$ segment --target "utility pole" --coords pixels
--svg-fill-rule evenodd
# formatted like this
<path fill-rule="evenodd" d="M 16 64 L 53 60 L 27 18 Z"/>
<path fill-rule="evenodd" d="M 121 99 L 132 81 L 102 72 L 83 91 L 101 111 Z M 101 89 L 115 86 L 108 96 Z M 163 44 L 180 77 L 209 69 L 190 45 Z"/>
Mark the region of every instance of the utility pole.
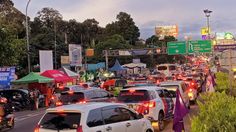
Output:
<path fill-rule="evenodd" d="M 31 0 L 28 0 L 26 7 L 26 35 L 27 49 L 27 54 L 28 68 L 28 73 L 32 72 L 31 71 L 31 67 L 30 54 L 29 38 L 29 33 L 28 18 L 28 14 L 27 16 L 28 11 L 28 7 Z"/>
<path fill-rule="evenodd" d="M 54 18 L 54 57 L 55 61 L 54 59 L 55 69 L 57 69 L 57 42 L 56 29 L 56 23 Z"/>
<path fill-rule="evenodd" d="M 109 51 L 105 50 L 105 55 L 106 65 L 106 69 L 108 72 L 108 52 Z"/>

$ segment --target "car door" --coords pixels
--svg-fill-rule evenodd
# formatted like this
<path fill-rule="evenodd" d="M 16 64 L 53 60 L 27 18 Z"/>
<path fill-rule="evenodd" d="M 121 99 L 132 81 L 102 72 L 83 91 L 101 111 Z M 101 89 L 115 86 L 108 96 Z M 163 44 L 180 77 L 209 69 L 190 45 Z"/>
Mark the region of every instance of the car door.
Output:
<path fill-rule="evenodd" d="M 141 132 L 143 131 L 143 127 L 145 122 L 143 120 L 137 119 L 137 114 L 125 108 L 120 108 L 120 111 L 123 116 L 123 120 L 126 122 L 124 122 L 126 127 L 126 132 Z"/>
<path fill-rule="evenodd" d="M 105 132 L 126 132 L 126 122 L 123 121 L 123 116 L 120 111 L 119 107 L 115 107 L 111 108 L 107 107 L 109 108 L 103 108 L 102 111 L 102 115 L 104 120 L 105 126 L 104 124 L 105 130 Z"/>
<path fill-rule="evenodd" d="M 106 132 L 105 129 L 102 115 L 100 107 L 99 109 L 94 109 L 89 112 L 86 123 L 88 127 L 87 129 L 86 127 L 84 131 L 89 132 Z"/>

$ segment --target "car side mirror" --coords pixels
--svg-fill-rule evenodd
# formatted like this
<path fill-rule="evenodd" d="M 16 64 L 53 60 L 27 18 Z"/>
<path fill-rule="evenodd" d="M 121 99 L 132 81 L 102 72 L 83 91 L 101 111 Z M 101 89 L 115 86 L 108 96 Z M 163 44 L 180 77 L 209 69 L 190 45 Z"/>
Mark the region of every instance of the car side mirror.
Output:
<path fill-rule="evenodd" d="M 141 119 L 144 118 L 143 114 L 139 113 L 138 115 L 137 113 L 137 119 Z"/>

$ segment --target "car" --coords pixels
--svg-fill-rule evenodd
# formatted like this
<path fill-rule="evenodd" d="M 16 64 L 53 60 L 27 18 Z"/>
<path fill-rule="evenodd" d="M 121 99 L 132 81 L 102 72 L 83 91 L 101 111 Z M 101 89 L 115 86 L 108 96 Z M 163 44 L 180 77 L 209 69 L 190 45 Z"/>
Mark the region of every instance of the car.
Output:
<path fill-rule="evenodd" d="M 156 86 L 142 86 L 138 87 L 131 87 L 127 89 L 121 90 L 121 91 L 117 99 L 119 101 L 118 102 L 127 104 L 128 107 L 133 109 L 142 114 L 151 121 L 154 128 L 159 130 L 163 130 L 164 128 L 164 120 L 172 118 L 173 116 L 174 103 L 167 90 L 164 89 Z"/>
<path fill-rule="evenodd" d="M 169 90 L 176 92 L 177 89 L 179 89 L 179 91 L 187 108 L 190 109 L 190 99 L 188 95 L 187 86 L 184 81 L 170 81 L 166 82 L 161 82 L 159 86 L 162 87 L 164 87 Z"/>
<path fill-rule="evenodd" d="M 46 112 L 40 120 L 34 130 L 34 132 L 59 132 L 57 131 L 64 132 L 154 132 L 153 128 L 151 125 L 150 121 L 145 118 L 123 104 L 115 103 L 87 103 L 83 104 L 78 104 L 66 105 L 54 108 L 50 108 L 46 110 Z"/>
<path fill-rule="evenodd" d="M 62 88 L 56 88 L 54 91 L 53 95 L 50 100 L 50 104 L 51 106 L 55 106 L 56 104 L 56 102 L 58 102 L 62 92 L 71 91 L 77 91 L 86 89 L 82 86 L 78 85 L 69 85 L 71 86 L 66 86 Z"/>
<path fill-rule="evenodd" d="M 105 90 L 98 88 L 89 88 L 91 89 L 87 89 L 76 91 L 70 91 L 62 92 L 60 97 L 58 101 L 57 103 L 56 101 L 56 106 L 64 105 L 69 104 L 78 103 L 95 102 L 116 102 L 116 98 L 110 93 Z"/>
<path fill-rule="evenodd" d="M 0 95 L 1 97 L 5 97 L 12 105 L 14 110 L 17 111 L 23 110 L 26 109 L 32 109 L 33 107 L 32 100 L 29 95 L 29 91 L 26 89 L 9 89 L 7 90 L 2 90 L 0 91 Z"/>

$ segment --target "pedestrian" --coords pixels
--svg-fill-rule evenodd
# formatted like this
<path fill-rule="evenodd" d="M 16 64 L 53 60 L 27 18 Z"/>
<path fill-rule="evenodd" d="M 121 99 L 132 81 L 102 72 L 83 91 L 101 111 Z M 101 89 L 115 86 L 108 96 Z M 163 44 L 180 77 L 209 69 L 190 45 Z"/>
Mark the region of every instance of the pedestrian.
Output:
<path fill-rule="evenodd" d="M 214 80 L 214 79 L 211 74 L 211 73 L 210 69 L 208 73 L 207 72 L 206 85 L 206 91 L 212 93 L 210 92 L 215 92 L 214 85 L 215 87 Z"/>
<path fill-rule="evenodd" d="M 34 92 L 34 100 L 35 104 L 34 102 L 35 106 L 36 111 L 39 107 L 39 97 L 40 93 L 39 90 L 36 89 L 32 92 Z"/>

